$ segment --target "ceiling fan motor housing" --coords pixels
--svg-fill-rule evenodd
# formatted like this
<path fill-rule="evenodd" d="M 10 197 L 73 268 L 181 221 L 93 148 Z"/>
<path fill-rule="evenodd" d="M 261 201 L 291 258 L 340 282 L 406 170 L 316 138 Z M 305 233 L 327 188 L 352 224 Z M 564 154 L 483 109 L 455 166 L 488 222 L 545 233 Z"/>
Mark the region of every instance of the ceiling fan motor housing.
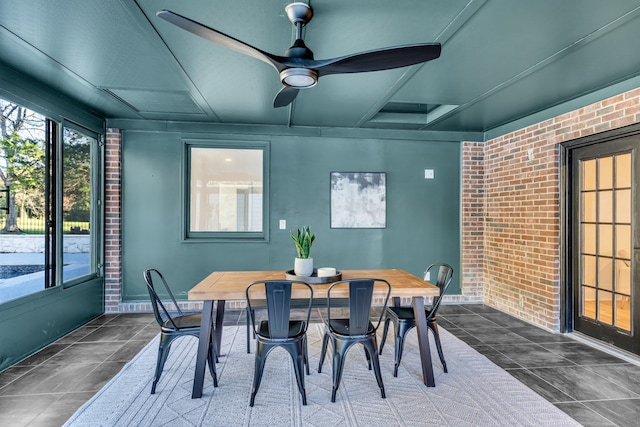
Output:
<path fill-rule="evenodd" d="M 316 85 L 318 80 L 318 73 L 314 70 L 306 68 L 288 68 L 280 72 L 281 83 L 299 89 L 303 89 L 310 88 Z"/>

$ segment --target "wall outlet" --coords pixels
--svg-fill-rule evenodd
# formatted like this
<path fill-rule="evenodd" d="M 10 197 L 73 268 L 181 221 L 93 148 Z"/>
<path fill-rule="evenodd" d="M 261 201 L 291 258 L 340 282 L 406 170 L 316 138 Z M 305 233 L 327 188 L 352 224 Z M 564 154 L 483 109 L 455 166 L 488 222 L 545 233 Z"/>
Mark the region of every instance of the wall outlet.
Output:
<path fill-rule="evenodd" d="M 279 221 L 279 228 L 282 230 L 286 229 L 286 220 L 283 219 Z"/>
<path fill-rule="evenodd" d="M 425 169 L 425 179 L 434 179 L 434 170 L 432 169 Z"/>
<path fill-rule="evenodd" d="M 524 296 L 520 296 L 519 301 L 519 306 L 522 308 L 524 308 L 525 302 L 525 298 Z"/>
<path fill-rule="evenodd" d="M 425 280 L 428 281 L 430 281 L 431 277 L 430 279 L 430 272 L 426 272 L 425 276 Z"/>

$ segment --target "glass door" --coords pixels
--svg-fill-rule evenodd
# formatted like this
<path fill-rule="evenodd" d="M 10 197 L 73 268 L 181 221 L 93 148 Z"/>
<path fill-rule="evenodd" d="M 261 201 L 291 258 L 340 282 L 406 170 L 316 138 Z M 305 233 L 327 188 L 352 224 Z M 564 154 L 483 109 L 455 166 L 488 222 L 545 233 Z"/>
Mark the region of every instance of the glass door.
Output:
<path fill-rule="evenodd" d="M 574 330 L 578 331 L 632 352 L 640 353 L 637 335 L 640 324 L 640 314 L 637 264 L 639 241 L 637 225 L 639 212 L 636 185 L 640 170 L 637 150 L 640 146 L 640 137 L 633 136 L 576 149 L 572 151 L 573 237 L 573 296 Z"/>

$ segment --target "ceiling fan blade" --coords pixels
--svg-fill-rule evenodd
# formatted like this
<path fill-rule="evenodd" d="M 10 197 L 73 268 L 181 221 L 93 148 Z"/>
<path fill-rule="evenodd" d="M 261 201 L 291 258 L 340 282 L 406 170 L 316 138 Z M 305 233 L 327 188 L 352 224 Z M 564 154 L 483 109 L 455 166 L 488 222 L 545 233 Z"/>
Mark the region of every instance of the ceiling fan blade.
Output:
<path fill-rule="evenodd" d="M 157 16 L 179 27 L 192 33 L 222 46 L 252 57 L 267 63 L 280 71 L 284 68 L 277 59 L 278 57 L 270 54 L 216 30 L 183 16 L 165 9 L 157 12 Z"/>
<path fill-rule="evenodd" d="M 438 58 L 441 52 L 441 43 L 425 43 L 385 48 L 349 55 L 343 57 L 326 60 L 316 61 L 312 61 L 318 63 L 316 67 L 312 67 L 321 75 L 344 73 L 353 73 L 385 70 L 409 66 L 429 61 Z"/>
<path fill-rule="evenodd" d="M 299 91 L 299 89 L 287 85 L 283 85 L 279 92 L 275 96 L 273 104 L 275 108 L 283 107 L 289 105 L 296 97 Z"/>

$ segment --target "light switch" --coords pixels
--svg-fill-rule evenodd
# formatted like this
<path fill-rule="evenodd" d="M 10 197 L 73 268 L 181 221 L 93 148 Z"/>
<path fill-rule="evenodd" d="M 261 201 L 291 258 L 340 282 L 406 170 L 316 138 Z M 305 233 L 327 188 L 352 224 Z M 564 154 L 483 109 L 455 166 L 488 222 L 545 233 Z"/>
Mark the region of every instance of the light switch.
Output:
<path fill-rule="evenodd" d="M 425 179 L 434 179 L 434 170 L 432 169 L 425 169 Z"/>
<path fill-rule="evenodd" d="M 279 228 L 282 230 L 286 229 L 286 220 L 282 219 L 279 222 Z"/>

